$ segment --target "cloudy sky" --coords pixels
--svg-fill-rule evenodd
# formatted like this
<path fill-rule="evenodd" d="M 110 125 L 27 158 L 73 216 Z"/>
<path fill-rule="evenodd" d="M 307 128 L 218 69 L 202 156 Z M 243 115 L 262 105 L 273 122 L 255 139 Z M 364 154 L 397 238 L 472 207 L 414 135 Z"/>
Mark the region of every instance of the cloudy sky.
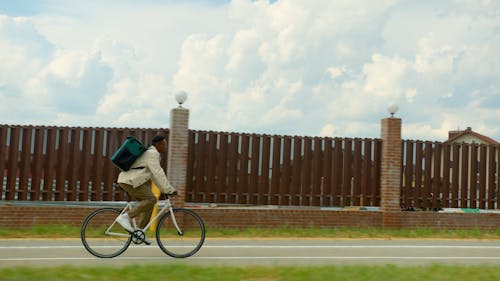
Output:
<path fill-rule="evenodd" d="M 266 1 L 234 0 L 144 0 L 0 0 L 0 124 L 128 127 L 169 127 L 169 110 L 177 105 L 173 95 L 181 89 L 189 93 L 185 107 L 190 109 L 190 129 L 294 135 L 357 137 L 380 137 L 380 119 L 389 116 L 387 109 L 392 103 L 399 106 L 396 116 L 404 119 L 403 139 L 445 140 L 449 131 L 467 127 L 500 141 L 500 0 L 288 0 Z"/>

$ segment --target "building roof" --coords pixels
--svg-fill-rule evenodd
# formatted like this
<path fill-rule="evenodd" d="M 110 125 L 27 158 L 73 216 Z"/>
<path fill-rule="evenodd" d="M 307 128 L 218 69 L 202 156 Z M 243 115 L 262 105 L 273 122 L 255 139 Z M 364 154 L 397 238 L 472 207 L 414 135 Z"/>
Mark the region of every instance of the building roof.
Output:
<path fill-rule="evenodd" d="M 491 138 L 478 133 L 472 130 L 471 127 L 467 127 L 467 129 L 466 130 L 458 131 L 450 131 L 449 134 L 449 139 L 445 142 L 454 142 L 459 139 L 463 137 L 468 135 L 479 139 L 488 144 L 498 144 L 500 143 Z"/>

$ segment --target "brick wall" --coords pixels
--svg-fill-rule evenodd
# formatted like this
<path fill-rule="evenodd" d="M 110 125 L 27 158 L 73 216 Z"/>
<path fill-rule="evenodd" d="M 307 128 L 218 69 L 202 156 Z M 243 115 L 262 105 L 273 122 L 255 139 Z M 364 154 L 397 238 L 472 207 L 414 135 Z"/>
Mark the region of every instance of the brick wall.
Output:
<path fill-rule="evenodd" d="M 223 208 L 201 208 L 195 210 L 203 219 L 207 227 L 243 228 L 250 227 L 338 227 L 383 227 L 383 213 L 378 211 L 346 211 L 299 209 L 267 209 Z M 27 227 L 33 225 L 52 224 L 62 224 L 80 226 L 84 219 L 95 208 L 84 207 L 24 206 L 0 205 L 0 227 Z M 485 229 L 500 229 L 500 214 L 496 213 L 489 214 L 481 213 L 444 213 L 422 212 L 392 212 L 391 218 L 397 220 L 402 228 L 417 228 L 458 229 L 470 229 L 474 228 Z"/>

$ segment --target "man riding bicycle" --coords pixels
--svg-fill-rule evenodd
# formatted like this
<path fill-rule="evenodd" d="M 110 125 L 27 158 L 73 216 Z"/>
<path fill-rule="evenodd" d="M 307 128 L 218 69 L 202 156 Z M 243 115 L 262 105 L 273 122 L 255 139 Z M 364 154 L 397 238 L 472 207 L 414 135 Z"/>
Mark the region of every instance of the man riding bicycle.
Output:
<path fill-rule="evenodd" d="M 123 214 L 118 217 L 117 222 L 130 232 L 134 231 L 136 227 L 143 229 L 148 223 L 156 203 L 157 199 L 151 190 L 151 181 L 155 183 L 163 193 L 175 195 L 178 193 L 169 182 L 163 169 L 160 164 L 160 153 L 167 153 L 167 143 L 165 137 L 160 135 L 155 135 L 152 140 L 152 144 L 134 163 L 128 171 L 123 171 L 119 174 L 117 182 L 123 190 L 127 192 L 131 200 L 140 202 L 137 206 L 128 212 Z M 135 218 L 138 218 L 138 225 L 135 224 Z"/>

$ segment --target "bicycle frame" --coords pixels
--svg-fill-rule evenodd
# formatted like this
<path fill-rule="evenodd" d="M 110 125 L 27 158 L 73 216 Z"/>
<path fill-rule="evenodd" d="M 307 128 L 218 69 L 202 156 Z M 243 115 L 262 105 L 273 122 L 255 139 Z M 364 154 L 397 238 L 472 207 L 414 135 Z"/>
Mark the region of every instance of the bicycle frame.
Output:
<path fill-rule="evenodd" d="M 183 232 L 179 227 L 176 221 L 175 214 L 174 216 L 173 208 L 169 197 L 167 199 L 159 201 L 157 204 L 161 202 L 165 203 L 164 204 L 163 208 L 155 215 L 143 229 L 137 229 L 142 231 L 143 233 L 147 229 L 165 213 L 168 211 L 171 215 L 173 223 L 177 230 L 179 234 L 183 235 Z M 113 223 L 106 229 L 105 234 L 117 236 L 127 237 L 130 235 L 126 234 L 113 232 L 112 233 L 111 228 L 117 223 L 116 218 Z M 123 210 L 121 211 L 120 215 L 132 208 L 132 202 L 127 202 L 127 204 Z"/>

